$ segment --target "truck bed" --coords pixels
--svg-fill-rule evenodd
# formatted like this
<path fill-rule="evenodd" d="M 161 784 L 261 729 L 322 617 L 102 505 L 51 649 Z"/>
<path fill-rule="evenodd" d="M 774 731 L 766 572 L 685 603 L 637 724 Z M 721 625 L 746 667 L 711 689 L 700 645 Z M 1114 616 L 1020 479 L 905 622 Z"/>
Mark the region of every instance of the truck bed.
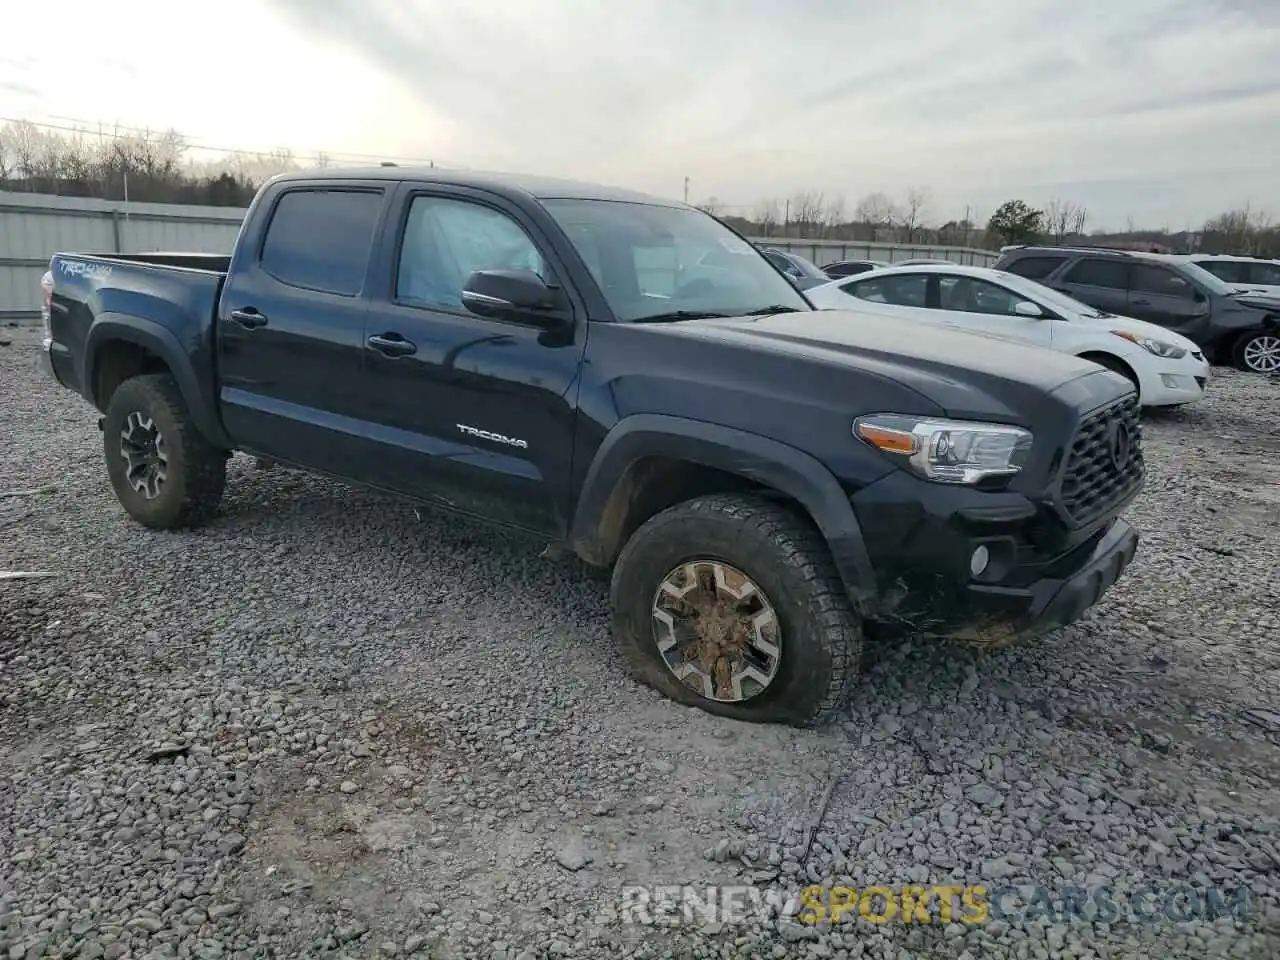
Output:
<path fill-rule="evenodd" d="M 114 328 L 124 327 L 131 342 L 160 359 L 170 350 L 174 359 L 183 358 L 179 369 L 202 371 L 211 381 L 195 385 L 202 395 L 212 398 L 213 342 L 214 317 L 231 256 L 199 253 L 161 252 L 140 254 L 95 254 L 57 253 L 51 258 L 50 271 L 53 281 L 48 320 L 49 362 L 58 381 L 95 403 L 101 376 L 119 375 L 109 365 L 123 362 L 118 355 L 105 364 L 95 344 L 105 341 Z M 190 360 L 193 355 L 198 358 L 193 367 Z"/>

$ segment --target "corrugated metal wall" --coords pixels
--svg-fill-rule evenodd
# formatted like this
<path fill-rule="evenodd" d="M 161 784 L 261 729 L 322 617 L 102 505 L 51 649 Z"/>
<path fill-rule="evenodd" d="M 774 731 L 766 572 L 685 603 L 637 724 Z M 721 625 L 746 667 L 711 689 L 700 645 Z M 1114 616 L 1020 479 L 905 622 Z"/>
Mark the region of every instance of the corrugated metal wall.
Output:
<path fill-rule="evenodd" d="M 244 213 L 243 209 L 112 201 L 0 192 L 0 319 L 34 320 L 39 318 L 40 278 L 54 252 L 111 253 L 178 251 L 229 254 L 233 248 Z M 990 265 L 998 255 L 991 251 L 960 247 L 765 238 L 752 238 L 759 244 L 788 249 L 822 266 L 843 259 L 872 259 L 892 262 L 912 258 L 938 258 L 965 264 Z"/>
<path fill-rule="evenodd" d="M 40 279 L 54 252 L 129 253 L 176 250 L 227 254 L 232 250 L 244 213 L 243 209 L 109 201 L 30 194 L 0 192 L 0 319 L 39 319 Z"/>

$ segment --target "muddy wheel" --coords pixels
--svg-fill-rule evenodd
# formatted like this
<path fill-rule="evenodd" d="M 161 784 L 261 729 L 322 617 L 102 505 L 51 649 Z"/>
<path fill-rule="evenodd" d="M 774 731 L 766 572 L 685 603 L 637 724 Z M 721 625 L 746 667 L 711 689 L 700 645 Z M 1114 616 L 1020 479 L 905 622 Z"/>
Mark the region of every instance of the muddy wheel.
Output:
<path fill-rule="evenodd" d="M 104 453 L 112 486 L 125 511 L 141 524 L 158 529 L 171 529 L 198 525 L 216 512 L 224 489 L 226 461 L 224 453 L 208 443 L 190 421 L 184 402 L 174 380 L 166 374 L 151 374 L 125 380 L 112 395 L 103 422 Z"/>
<path fill-rule="evenodd" d="M 627 542 L 614 568 L 611 587 L 615 633 L 635 677 L 675 700 L 721 716 L 752 722 L 773 722 L 808 727 L 827 722 L 844 706 L 858 669 L 862 638 L 861 623 L 845 591 L 819 532 L 805 519 L 764 499 L 714 494 L 674 506 L 650 519 Z"/>

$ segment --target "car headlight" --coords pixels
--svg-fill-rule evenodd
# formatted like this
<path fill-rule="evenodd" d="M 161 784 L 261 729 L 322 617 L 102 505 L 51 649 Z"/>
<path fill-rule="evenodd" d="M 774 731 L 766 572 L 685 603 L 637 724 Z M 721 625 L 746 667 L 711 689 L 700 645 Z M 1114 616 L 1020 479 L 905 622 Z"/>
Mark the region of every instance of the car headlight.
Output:
<path fill-rule="evenodd" d="M 1187 352 L 1184 348 L 1162 341 L 1144 337 L 1124 331 L 1113 330 L 1112 333 L 1140 346 L 1156 356 L 1169 359 L 1179 359 L 1186 356 Z"/>
<path fill-rule="evenodd" d="M 899 461 L 925 479 L 940 482 L 972 485 L 991 478 L 1012 476 L 1022 469 L 1030 453 L 1033 437 L 1028 430 L 1010 425 L 916 417 L 893 414 L 876 414 L 858 418 L 853 425 L 854 435 Z"/>

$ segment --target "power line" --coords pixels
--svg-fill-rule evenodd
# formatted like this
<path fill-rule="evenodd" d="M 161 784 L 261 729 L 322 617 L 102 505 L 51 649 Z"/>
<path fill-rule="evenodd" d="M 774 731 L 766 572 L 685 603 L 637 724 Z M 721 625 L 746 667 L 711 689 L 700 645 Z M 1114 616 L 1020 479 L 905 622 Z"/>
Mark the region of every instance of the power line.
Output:
<path fill-rule="evenodd" d="M 55 117 L 69 122 L 63 124 L 0 116 L 0 123 L 26 123 L 37 128 L 79 134 L 91 137 L 124 131 L 136 135 L 143 134 L 154 135 L 167 132 L 171 127 L 161 131 L 151 128 L 119 124 L 92 123 L 78 118 Z M 411 164 L 434 165 L 434 159 L 382 154 L 364 154 L 323 150 L 296 150 L 288 148 L 292 152 L 301 156 L 318 158 L 324 156 L 334 160 L 373 161 L 388 160 Z M 267 155 L 275 151 L 268 151 L 212 145 L 185 136 L 179 131 L 174 130 L 185 149 L 224 154 Z"/>

